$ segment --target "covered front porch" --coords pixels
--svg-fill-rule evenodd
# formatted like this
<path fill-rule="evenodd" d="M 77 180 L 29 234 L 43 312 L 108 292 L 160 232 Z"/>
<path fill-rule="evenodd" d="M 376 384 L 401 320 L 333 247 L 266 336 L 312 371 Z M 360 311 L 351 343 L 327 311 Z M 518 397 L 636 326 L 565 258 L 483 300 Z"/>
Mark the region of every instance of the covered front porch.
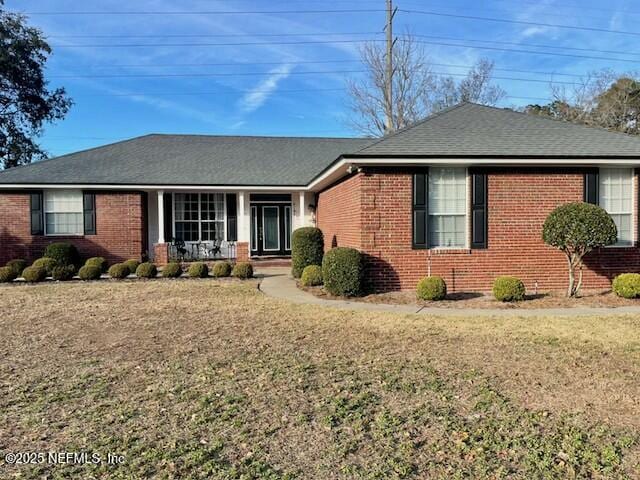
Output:
<path fill-rule="evenodd" d="M 315 198 L 313 194 L 302 190 L 263 190 L 255 189 L 240 190 L 218 189 L 212 187 L 196 189 L 174 188 L 147 191 L 147 217 L 149 256 L 154 262 L 161 264 L 171 261 L 211 261 L 225 259 L 236 261 L 247 261 L 252 259 L 287 258 L 291 255 L 291 234 L 296 228 L 315 225 Z"/>

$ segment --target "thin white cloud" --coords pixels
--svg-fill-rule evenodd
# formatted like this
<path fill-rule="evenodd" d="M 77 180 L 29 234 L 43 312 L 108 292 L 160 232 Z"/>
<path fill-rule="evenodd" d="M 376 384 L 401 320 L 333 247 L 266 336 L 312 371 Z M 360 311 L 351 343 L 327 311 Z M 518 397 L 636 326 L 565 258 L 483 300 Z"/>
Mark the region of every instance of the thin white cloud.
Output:
<path fill-rule="evenodd" d="M 250 113 L 260 108 L 277 89 L 279 84 L 289 76 L 293 66 L 289 64 L 285 64 L 275 68 L 270 71 L 267 78 L 258 83 L 253 89 L 245 94 L 240 100 L 238 104 L 241 111 L 245 113 Z"/>

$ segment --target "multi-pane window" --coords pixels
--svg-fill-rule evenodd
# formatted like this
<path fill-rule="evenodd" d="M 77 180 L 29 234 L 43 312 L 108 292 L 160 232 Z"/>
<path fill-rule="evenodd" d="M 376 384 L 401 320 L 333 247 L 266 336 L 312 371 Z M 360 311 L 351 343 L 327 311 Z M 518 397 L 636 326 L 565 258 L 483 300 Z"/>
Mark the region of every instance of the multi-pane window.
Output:
<path fill-rule="evenodd" d="M 428 224 L 429 246 L 433 248 L 463 248 L 466 243 L 466 168 L 439 167 L 429 169 L 428 194 Z"/>
<path fill-rule="evenodd" d="M 81 191 L 77 190 L 54 190 L 45 192 L 44 200 L 45 218 L 45 231 L 46 235 L 81 235 L 84 233 L 83 212 L 83 196 Z"/>
<path fill-rule="evenodd" d="M 633 170 L 622 168 L 601 168 L 599 175 L 599 205 L 607 211 L 614 221 L 617 227 L 618 233 L 618 241 L 616 245 L 621 246 L 633 245 L 633 229 L 632 225 L 633 207 Z"/>
<path fill-rule="evenodd" d="M 224 194 L 218 193 L 178 193 L 174 195 L 175 237 L 187 242 L 218 240 L 224 240 L 224 213 L 225 209 Z"/>

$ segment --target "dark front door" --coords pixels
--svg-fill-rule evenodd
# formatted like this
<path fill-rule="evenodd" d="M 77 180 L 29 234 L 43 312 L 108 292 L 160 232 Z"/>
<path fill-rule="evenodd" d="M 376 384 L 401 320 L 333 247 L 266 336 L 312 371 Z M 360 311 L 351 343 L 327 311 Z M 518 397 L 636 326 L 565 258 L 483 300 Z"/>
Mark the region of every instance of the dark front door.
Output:
<path fill-rule="evenodd" d="M 291 251 L 291 204 L 268 204 L 251 204 L 251 247 L 252 255 L 257 256 L 283 256 L 290 255 Z"/>

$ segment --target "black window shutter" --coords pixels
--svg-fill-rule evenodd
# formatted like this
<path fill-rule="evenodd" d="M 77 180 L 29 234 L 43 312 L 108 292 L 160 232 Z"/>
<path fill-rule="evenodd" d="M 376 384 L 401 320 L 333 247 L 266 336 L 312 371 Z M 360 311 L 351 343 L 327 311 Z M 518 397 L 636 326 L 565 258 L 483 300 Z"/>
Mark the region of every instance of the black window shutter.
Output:
<path fill-rule="evenodd" d="M 237 241 L 237 207 L 236 194 L 232 193 L 230 194 L 226 194 L 227 224 L 227 241 Z"/>
<path fill-rule="evenodd" d="M 471 247 L 474 249 L 486 249 L 488 244 L 488 183 L 486 174 L 478 173 L 472 173 L 472 201 L 471 205 L 472 223 L 472 238 Z"/>
<path fill-rule="evenodd" d="M 84 225 L 84 235 L 96 235 L 96 215 L 95 194 L 93 193 L 83 192 L 83 203 Z"/>
<path fill-rule="evenodd" d="M 165 192 L 163 197 L 164 207 L 164 230 L 165 241 L 170 242 L 173 238 L 173 220 L 172 211 L 173 203 L 172 194 Z"/>
<path fill-rule="evenodd" d="M 414 249 L 424 249 L 428 248 L 428 170 L 422 172 L 413 174 L 412 205 L 412 245 Z"/>
<path fill-rule="evenodd" d="M 30 195 L 30 206 L 31 228 L 31 235 L 44 235 L 44 225 L 43 202 L 43 192 L 32 192 Z"/>
<path fill-rule="evenodd" d="M 599 203 L 599 174 L 597 168 L 596 170 L 590 171 L 584 174 L 584 202 L 596 205 L 600 204 Z"/>

